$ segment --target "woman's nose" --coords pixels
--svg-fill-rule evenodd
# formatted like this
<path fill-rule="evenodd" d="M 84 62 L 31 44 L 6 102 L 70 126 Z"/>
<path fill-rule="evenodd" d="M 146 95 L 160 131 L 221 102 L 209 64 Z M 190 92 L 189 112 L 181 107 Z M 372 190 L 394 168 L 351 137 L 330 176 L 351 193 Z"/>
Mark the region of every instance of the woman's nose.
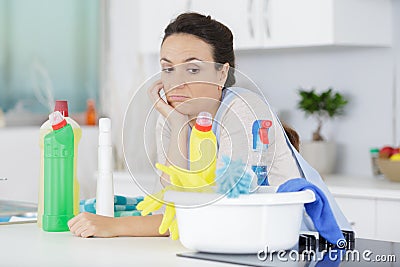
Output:
<path fill-rule="evenodd" d="M 170 86 L 171 90 L 182 89 L 185 87 L 186 83 L 187 82 L 181 79 L 175 79 L 168 85 Z"/>
<path fill-rule="evenodd" d="M 171 84 L 173 88 L 178 88 L 180 89 L 184 87 L 186 83 L 187 82 L 183 73 L 176 71 L 178 72 L 173 75 L 172 74 L 171 80 Z"/>
<path fill-rule="evenodd" d="M 175 88 L 178 89 L 183 89 L 185 87 L 186 83 L 187 82 L 181 82 L 181 83 L 176 85 Z"/>
<path fill-rule="evenodd" d="M 179 84 L 173 84 L 175 85 L 170 84 L 169 87 L 170 88 L 167 93 L 170 94 L 176 93 L 176 91 L 181 90 L 185 88 L 186 83 L 181 83 Z"/>

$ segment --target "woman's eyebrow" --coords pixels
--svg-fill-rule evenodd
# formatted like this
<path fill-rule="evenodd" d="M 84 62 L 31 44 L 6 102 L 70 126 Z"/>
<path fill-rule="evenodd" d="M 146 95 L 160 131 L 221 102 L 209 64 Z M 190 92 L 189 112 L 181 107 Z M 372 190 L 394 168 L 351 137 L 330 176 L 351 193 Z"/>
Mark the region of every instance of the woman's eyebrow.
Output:
<path fill-rule="evenodd" d="M 169 63 L 173 63 L 171 61 L 166 58 L 162 58 L 161 57 L 160 62 L 163 61 L 165 61 Z"/>
<path fill-rule="evenodd" d="M 200 62 L 204 61 L 195 57 L 189 57 L 191 58 L 187 58 L 187 59 L 183 61 L 186 63 L 192 61 L 200 61 Z M 160 63 L 162 61 L 165 61 L 172 64 L 172 61 L 168 59 L 163 57 L 163 58 L 160 59 Z"/>
<path fill-rule="evenodd" d="M 202 61 L 202 60 L 195 57 L 191 57 L 187 59 L 183 62 L 197 61 Z"/>

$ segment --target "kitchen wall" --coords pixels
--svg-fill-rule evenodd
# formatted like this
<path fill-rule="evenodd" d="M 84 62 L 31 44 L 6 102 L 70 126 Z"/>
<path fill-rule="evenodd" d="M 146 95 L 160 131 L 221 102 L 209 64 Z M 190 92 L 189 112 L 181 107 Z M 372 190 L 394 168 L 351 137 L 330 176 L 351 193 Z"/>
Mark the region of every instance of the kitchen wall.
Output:
<path fill-rule="evenodd" d="M 346 115 L 331 122 L 324 126 L 323 132 L 328 139 L 337 141 L 340 146 L 337 169 L 338 173 L 360 175 L 371 175 L 370 167 L 369 148 L 375 146 L 379 147 L 386 144 L 395 145 L 400 145 L 400 115 L 397 116 L 397 133 L 394 137 L 393 108 L 394 80 L 397 76 L 396 103 L 400 106 L 400 1 L 393 0 L 393 48 L 358 48 L 330 47 L 270 50 L 238 52 L 237 57 L 237 68 L 251 77 L 266 95 L 270 103 L 287 122 L 296 128 L 300 135 L 302 140 L 310 140 L 312 131 L 316 128 L 316 122 L 311 118 L 306 119 L 303 113 L 295 108 L 298 100 L 296 90 L 300 87 L 310 87 L 314 86 L 319 89 L 325 89 L 330 86 L 342 92 L 351 99 L 346 109 Z M 400 112 L 398 107 L 396 113 Z M 394 69 L 397 64 L 397 70 Z"/>

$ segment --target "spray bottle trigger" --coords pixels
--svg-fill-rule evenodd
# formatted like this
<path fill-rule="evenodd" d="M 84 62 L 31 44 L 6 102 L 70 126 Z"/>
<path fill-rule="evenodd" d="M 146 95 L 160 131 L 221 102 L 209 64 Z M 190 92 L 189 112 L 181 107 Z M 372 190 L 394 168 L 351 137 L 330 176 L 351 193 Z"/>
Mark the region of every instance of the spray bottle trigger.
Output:
<path fill-rule="evenodd" d="M 268 120 L 262 120 L 261 123 L 261 128 L 259 130 L 259 134 L 260 140 L 265 146 L 265 144 L 269 144 L 268 133 L 269 128 L 272 126 L 272 121 Z"/>
<path fill-rule="evenodd" d="M 268 133 L 268 129 L 264 128 L 260 128 L 259 131 L 260 140 L 262 143 L 263 144 L 269 144 Z"/>

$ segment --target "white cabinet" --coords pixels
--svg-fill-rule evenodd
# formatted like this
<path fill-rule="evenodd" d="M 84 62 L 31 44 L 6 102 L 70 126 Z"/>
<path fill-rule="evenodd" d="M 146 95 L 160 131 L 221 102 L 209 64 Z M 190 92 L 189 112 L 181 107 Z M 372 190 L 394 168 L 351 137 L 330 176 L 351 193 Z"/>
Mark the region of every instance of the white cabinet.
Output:
<path fill-rule="evenodd" d="M 374 197 L 368 198 L 353 196 L 337 196 L 335 199 L 352 226 L 355 232 L 357 237 L 364 238 L 398 242 L 400 242 L 400 233 L 399 229 L 400 225 L 400 199 L 394 199 L 376 198 Z"/>
<path fill-rule="evenodd" d="M 376 213 L 375 204 L 375 200 L 371 199 L 354 198 L 342 197 L 335 197 L 336 201 L 351 225 L 356 234 L 357 237 L 366 238 L 375 238 L 375 223 Z"/>
<path fill-rule="evenodd" d="M 399 229 L 400 223 L 400 183 L 393 182 L 387 179 L 377 179 L 371 176 L 359 176 L 332 175 L 323 177 L 325 182 L 344 214 L 352 225 L 358 237 L 390 241 L 400 242 L 400 233 Z"/>
<path fill-rule="evenodd" d="M 209 15 L 227 25 L 234 33 L 235 49 L 272 48 L 311 46 L 339 45 L 382 46 L 389 46 L 391 42 L 391 0 L 385 0 L 263 0 L 237 0 L 233 1 L 227 0 L 192 0 L 189 5 L 191 10 Z"/>
<path fill-rule="evenodd" d="M 377 211 L 376 215 L 377 223 L 377 236 L 379 239 L 391 241 L 400 241 L 400 201 L 386 200 L 377 200 Z"/>
<path fill-rule="evenodd" d="M 291 47 L 333 45 L 388 46 L 391 42 L 391 0 L 300 0 L 259 0 L 262 2 L 260 9 L 263 15 L 262 27 L 269 28 L 269 31 L 260 31 L 263 35 L 263 45 L 267 47 Z"/>
<path fill-rule="evenodd" d="M 212 17 L 228 26 L 233 32 L 235 49 L 260 49 L 293 47 L 338 45 L 361 46 L 391 46 L 391 0 L 234 0 L 162 0 L 138 0 L 141 51 L 145 53 L 157 53 L 161 43 L 164 29 L 172 19 L 182 12 L 191 11 L 198 12 Z"/>
<path fill-rule="evenodd" d="M 219 1 L 211 0 L 192 0 L 190 6 L 190 11 L 198 12 L 205 15 L 209 15 L 213 18 L 227 26 L 232 31 L 234 38 L 234 47 L 237 49 L 244 49 L 261 48 L 263 41 L 262 29 L 260 22 L 260 17 L 263 13 L 259 10 L 261 2 L 258 0 L 217 0 Z"/>

